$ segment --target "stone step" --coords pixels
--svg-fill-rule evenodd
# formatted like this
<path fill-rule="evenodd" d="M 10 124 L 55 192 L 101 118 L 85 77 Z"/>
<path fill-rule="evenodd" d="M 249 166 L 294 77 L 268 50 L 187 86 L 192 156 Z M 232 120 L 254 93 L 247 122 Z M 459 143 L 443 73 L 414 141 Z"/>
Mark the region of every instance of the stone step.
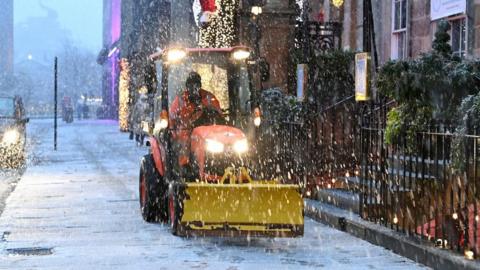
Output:
<path fill-rule="evenodd" d="M 316 195 L 316 199 L 321 202 L 333 205 L 336 207 L 353 212 L 359 214 L 359 194 L 355 192 L 348 191 L 340 189 L 320 189 Z"/>
<path fill-rule="evenodd" d="M 415 181 L 435 181 L 443 177 L 443 170 L 438 170 L 438 172 L 436 172 L 437 176 L 434 175 L 427 171 L 425 171 L 425 175 L 422 171 L 415 172 L 414 170 L 412 171 L 395 168 L 388 168 L 385 172 L 391 177 L 395 176 L 408 179 L 410 178 Z M 378 167 L 380 166 L 374 166 L 371 165 L 367 166 L 362 166 L 362 170 L 366 168 L 367 169 L 368 169 L 370 173 L 382 173 L 382 168 Z"/>
<path fill-rule="evenodd" d="M 339 177 L 336 177 L 334 182 L 332 186 L 333 189 L 341 189 L 351 191 L 357 191 L 361 190 L 361 181 L 359 177 L 352 176 L 346 177 L 348 176 L 343 176 Z"/>
<path fill-rule="evenodd" d="M 372 182 L 363 181 L 363 184 L 359 177 L 337 177 L 334 184 L 332 185 L 332 189 L 341 190 L 348 192 L 360 192 L 362 189 L 362 184 L 365 189 L 373 190 L 371 192 L 380 192 L 381 186 L 381 181 L 370 181 Z M 409 185 L 410 183 L 408 177 L 406 177 L 405 185 L 408 185 L 404 188 L 400 186 L 403 184 L 403 181 L 399 181 L 400 185 L 399 187 L 392 183 L 390 184 L 389 188 L 391 192 L 399 192 L 410 191 Z M 414 183 L 413 178 L 411 183 Z"/>

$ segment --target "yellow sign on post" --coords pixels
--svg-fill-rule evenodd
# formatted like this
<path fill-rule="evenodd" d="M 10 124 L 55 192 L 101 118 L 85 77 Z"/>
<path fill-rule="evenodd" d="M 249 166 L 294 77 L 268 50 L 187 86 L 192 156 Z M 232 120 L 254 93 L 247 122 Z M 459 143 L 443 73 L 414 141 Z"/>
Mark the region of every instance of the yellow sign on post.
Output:
<path fill-rule="evenodd" d="M 366 101 L 370 99 L 369 71 L 370 64 L 371 58 L 369 53 L 358 53 L 355 57 L 355 97 L 356 101 Z"/>

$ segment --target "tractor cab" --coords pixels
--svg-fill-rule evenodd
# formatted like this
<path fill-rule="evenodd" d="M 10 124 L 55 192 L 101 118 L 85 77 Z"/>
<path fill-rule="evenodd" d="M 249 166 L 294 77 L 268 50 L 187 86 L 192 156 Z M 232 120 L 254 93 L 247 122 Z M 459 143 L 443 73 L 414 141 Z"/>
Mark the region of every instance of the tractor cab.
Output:
<path fill-rule="evenodd" d="M 252 96 L 250 79 L 246 60 L 250 54 L 248 48 L 242 47 L 236 47 L 234 48 L 210 49 L 195 48 L 197 49 L 177 49 L 179 48 L 168 49 L 151 56 L 152 60 L 155 61 L 158 86 L 155 98 L 155 123 L 160 125 L 155 125 L 156 130 L 162 127 L 161 121 L 162 111 L 164 116 L 172 104 L 176 96 L 182 94 L 185 89 L 185 82 L 189 73 L 193 71 L 197 72 L 202 78 L 202 88 L 212 93 L 218 100 L 223 113 L 223 117 L 228 125 L 234 126 L 245 130 L 251 123 L 251 111 L 252 113 L 251 102 Z"/>
<path fill-rule="evenodd" d="M 155 62 L 158 85 L 154 103 L 154 111 L 155 119 L 153 131 L 155 137 L 164 131 L 170 129 L 171 134 L 176 132 L 167 125 L 172 122 L 171 116 L 168 115 L 175 98 L 184 94 L 187 77 L 190 72 L 196 72 L 201 76 L 202 88 L 215 96 L 220 105 L 221 112 L 209 106 L 203 106 L 201 114 L 193 123 L 191 130 L 191 165 L 194 174 L 186 180 L 219 181 L 227 168 L 245 166 L 254 128 L 254 122 L 252 116 L 252 99 L 251 82 L 246 61 L 250 54 L 248 48 L 242 47 L 210 49 L 181 49 L 175 48 L 166 50 L 152 56 Z"/>

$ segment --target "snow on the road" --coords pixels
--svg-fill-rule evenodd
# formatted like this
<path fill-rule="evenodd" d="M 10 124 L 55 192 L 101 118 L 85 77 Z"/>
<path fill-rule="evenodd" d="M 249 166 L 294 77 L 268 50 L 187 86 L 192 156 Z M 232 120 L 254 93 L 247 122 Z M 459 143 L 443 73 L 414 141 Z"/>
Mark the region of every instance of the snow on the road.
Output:
<path fill-rule="evenodd" d="M 126 134 L 119 133 L 116 122 L 106 121 L 78 121 L 70 125 L 61 124 L 59 134 L 59 150 L 54 153 L 52 144 L 53 130 L 45 128 L 51 124 L 45 120 L 37 120 L 30 123 L 30 131 L 43 130 L 41 139 L 33 151 L 34 158 L 15 190 L 7 200 L 7 205 L 0 219 L 0 269 L 388 269 L 421 269 L 422 267 L 389 251 L 307 219 L 304 238 L 290 239 L 231 239 L 209 238 L 187 239 L 172 236 L 165 225 L 145 223 L 141 218 L 138 205 L 138 165 L 140 157 L 146 153 L 146 148 L 136 147 Z M 12 255 L 12 248 L 52 248 L 53 254 L 40 256 Z"/>

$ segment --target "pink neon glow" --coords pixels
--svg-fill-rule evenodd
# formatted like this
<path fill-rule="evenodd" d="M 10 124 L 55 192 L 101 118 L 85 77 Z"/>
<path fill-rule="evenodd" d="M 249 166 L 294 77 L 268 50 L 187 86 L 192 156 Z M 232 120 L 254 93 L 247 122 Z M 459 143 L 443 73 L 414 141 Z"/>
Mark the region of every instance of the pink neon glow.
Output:
<path fill-rule="evenodd" d="M 121 35 L 121 0 L 111 0 L 111 34 L 111 45 L 118 41 Z M 111 66 L 111 90 L 110 101 L 112 105 L 116 104 L 116 101 L 118 97 L 117 85 L 118 65 L 117 61 L 118 61 L 119 52 L 118 49 L 109 57 L 109 59 Z"/>
<path fill-rule="evenodd" d="M 112 44 L 117 41 L 120 37 L 121 31 L 121 0 L 112 0 L 111 5 L 111 40 Z"/>

